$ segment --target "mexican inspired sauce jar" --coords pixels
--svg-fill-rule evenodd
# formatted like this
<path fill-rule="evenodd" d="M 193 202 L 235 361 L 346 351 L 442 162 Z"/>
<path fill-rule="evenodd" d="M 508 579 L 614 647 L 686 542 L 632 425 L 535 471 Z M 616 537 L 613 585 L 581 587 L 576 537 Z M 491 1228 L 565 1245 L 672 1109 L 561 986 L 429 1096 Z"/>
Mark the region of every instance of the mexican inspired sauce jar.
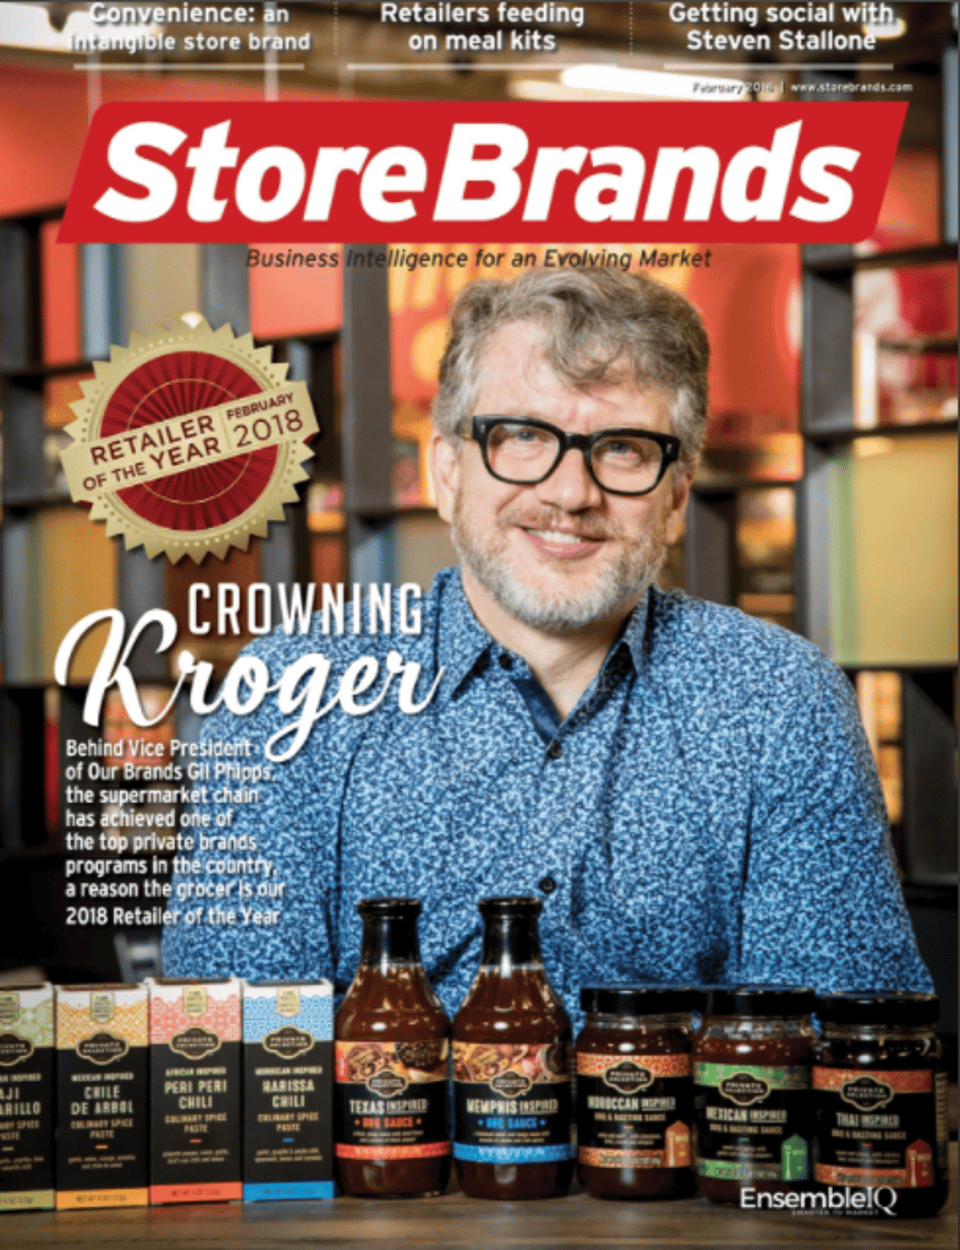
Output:
<path fill-rule="evenodd" d="M 697 1124 L 695 1169 L 699 1191 L 714 1202 L 740 1204 L 741 1188 L 772 1192 L 787 1192 L 809 1187 L 811 1142 L 813 1123 L 810 1095 L 810 1069 L 815 1033 L 810 1017 L 815 1001 L 812 990 L 772 986 L 738 988 L 716 988 L 708 991 L 703 1021 L 693 1043 L 694 1104 Z"/>
<path fill-rule="evenodd" d="M 947 1198 L 947 1077 L 940 1064 L 941 1046 L 934 1029 L 940 1012 L 936 995 L 872 991 L 821 997 L 816 1004 L 823 1031 L 815 1047 L 812 1074 L 817 1120 L 814 1177 L 821 1184 L 840 1189 L 858 1188 L 871 1206 L 879 1205 L 885 1214 L 902 1217 L 935 1216 Z"/>
<path fill-rule="evenodd" d="M 449 1021 L 420 964 L 416 922 L 422 906 L 416 899 L 379 898 L 361 900 L 357 909 L 363 921 L 362 951 L 358 970 L 335 1017 L 335 1152 L 338 1182 L 345 1193 L 357 1196 L 411 1196 L 440 1194 L 446 1186 L 450 1169 L 448 1094 Z"/>
<path fill-rule="evenodd" d="M 577 1040 L 577 1106 L 579 1178 L 583 1187 L 591 1196 L 610 1199 L 681 1198 L 694 1193 L 690 1137 L 693 1119 L 692 1040 L 691 1013 L 700 1007 L 702 995 L 694 989 L 614 985 L 582 988 L 580 1002 L 588 1018 Z"/>

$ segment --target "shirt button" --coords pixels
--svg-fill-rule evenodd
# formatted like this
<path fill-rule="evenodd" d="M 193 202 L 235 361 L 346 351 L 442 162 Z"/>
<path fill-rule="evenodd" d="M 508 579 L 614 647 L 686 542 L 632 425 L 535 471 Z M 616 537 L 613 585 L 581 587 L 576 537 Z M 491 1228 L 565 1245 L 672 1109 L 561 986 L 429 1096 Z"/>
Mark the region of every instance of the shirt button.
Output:
<path fill-rule="evenodd" d="M 500 654 L 499 659 L 499 665 L 505 670 L 511 670 L 513 666 L 513 660 L 511 656 L 506 654 Z"/>
<path fill-rule="evenodd" d="M 557 887 L 556 881 L 550 876 L 545 876 L 539 881 L 538 886 L 539 888 L 544 894 L 549 895 L 553 893 Z"/>
<path fill-rule="evenodd" d="M 562 755 L 563 749 L 561 745 L 558 741 L 554 740 L 549 745 L 546 752 L 548 757 L 553 760 L 559 759 Z"/>

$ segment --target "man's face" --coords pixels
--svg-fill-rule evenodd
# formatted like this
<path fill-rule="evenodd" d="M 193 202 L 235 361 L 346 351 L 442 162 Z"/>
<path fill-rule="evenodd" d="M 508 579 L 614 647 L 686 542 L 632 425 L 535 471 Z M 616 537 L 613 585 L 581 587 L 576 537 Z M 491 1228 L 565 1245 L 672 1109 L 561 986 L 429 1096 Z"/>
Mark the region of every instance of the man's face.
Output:
<path fill-rule="evenodd" d="M 466 588 L 492 597 L 508 614 L 532 627 L 555 633 L 571 633 L 612 617 L 619 619 L 637 604 L 658 572 L 668 547 L 680 532 L 691 475 L 669 470 L 655 490 L 643 497 L 608 495 L 591 479 L 579 449 L 570 449 L 547 480 L 530 486 L 499 482 L 485 468 L 478 443 L 468 438 L 458 448 L 438 434 L 433 443 L 434 475 L 440 515 L 451 524 L 451 537 L 463 563 Z M 604 429 L 623 426 L 671 434 L 669 393 L 656 388 L 638 389 L 631 378 L 616 379 L 573 390 L 550 369 L 543 356 L 543 330 L 529 322 L 501 326 L 487 346 L 475 415 L 525 416 L 544 420 L 565 431 L 588 434 Z"/>

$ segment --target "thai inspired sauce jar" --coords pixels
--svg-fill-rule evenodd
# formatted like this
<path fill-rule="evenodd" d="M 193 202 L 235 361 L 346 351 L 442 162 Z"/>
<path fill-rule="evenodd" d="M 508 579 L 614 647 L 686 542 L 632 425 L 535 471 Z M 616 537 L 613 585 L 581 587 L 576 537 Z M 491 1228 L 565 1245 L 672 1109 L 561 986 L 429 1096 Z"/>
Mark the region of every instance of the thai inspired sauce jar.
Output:
<path fill-rule="evenodd" d="M 947 1197 L 947 1077 L 940 1064 L 941 1046 L 934 1030 L 940 1012 L 936 995 L 869 991 L 822 997 L 816 1003 L 823 1030 L 815 1048 L 812 1075 L 817 1121 L 814 1173 L 817 1182 L 838 1189 L 859 1188 L 864 1202 L 900 1218 L 936 1215 Z"/>

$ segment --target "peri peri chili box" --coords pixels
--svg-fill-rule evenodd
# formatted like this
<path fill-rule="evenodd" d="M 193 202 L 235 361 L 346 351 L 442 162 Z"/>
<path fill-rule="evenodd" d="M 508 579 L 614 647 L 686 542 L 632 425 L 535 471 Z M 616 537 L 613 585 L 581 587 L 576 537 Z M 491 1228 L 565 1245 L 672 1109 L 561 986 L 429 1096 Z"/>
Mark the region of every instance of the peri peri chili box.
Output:
<path fill-rule="evenodd" d="M 57 986 L 56 999 L 57 1104 L 56 1209 L 143 1206 L 148 1203 L 149 1057 L 148 990 L 144 984 Z"/>
<path fill-rule="evenodd" d="M 186 980 L 158 978 L 150 980 L 150 1040 L 151 1145 L 149 1199 L 154 1204 L 234 1200 L 241 1198 L 241 1084 L 242 1008 L 240 979 Z"/>
<path fill-rule="evenodd" d="M 0 990 L 0 1210 L 47 1209 L 54 1207 L 54 990 L 50 983 Z"/>
<path fill-rule="evenodd" d="M 333 1197 L 332 1052 L 333 1018 L 332 986 L 327 980 L 312 983 L 262 982 L 244 984 L 244 1093 L 243 1196 L 246 1201 Z"/>

